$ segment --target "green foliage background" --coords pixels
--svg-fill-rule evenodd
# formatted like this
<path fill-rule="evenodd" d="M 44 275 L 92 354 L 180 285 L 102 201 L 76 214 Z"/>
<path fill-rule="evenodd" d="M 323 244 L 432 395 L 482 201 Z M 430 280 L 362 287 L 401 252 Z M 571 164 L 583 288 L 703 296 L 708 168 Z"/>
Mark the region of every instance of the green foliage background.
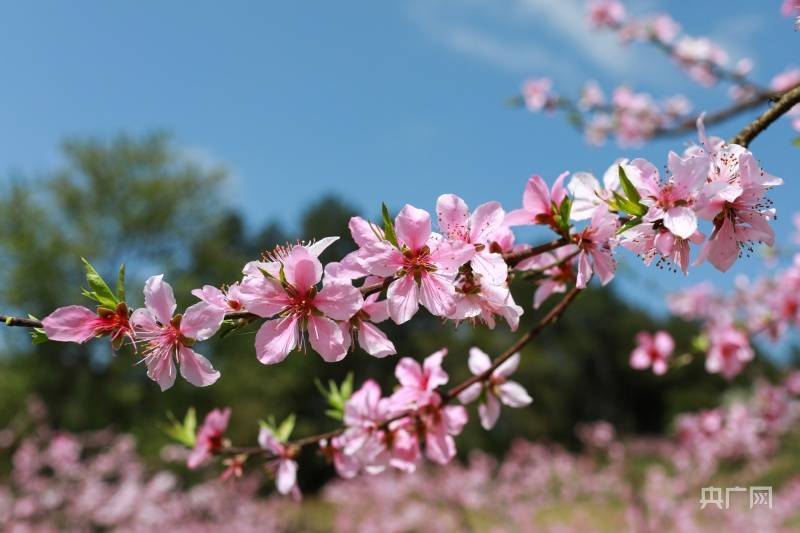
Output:
<path fill-rule="evenodd" d="M 206 283 L 218 285 L 239 279 L 242 265 L 278 243 L 334 235 L 343 237 L 322 256 L 324 261 L 334 260 L 353 249 L 346 223 L 357 211 L 337 196 L 323 196 L 298 215 L 299 233 L 293 235 L 278 221 L 250 229 L 240 213 L 222 203 L 227 185 L 225 168 L 208 168 L 188 160 L 164 133 L 135 137 L 120 135 L 111 140 L 75 139 L 63 143 L 64 166 L 44 176 L 6 179 L 0 187 L 0 311 L 43 317 L 57 306 L 74 303 L 91 304 L 79 296 L 83 280 L 80 256 L 87 257 L 107 280 L 114 280 L 120 263 L 128 263 L 128 305 L 141 306 L 141 285 L 148 275 L 165 272 L 179 299 L 179 308 L 193 303 L 189 291 Z M 0 328 L 0 426 L 22 409 L 30 394 L 43 398 L 57 427 L 73 430 L 109 427 L 136 434 L 141 452 L 154 461 L 168 438 L 157 428 L 168 410 L 181 416 L 192 405 L 201 417 L 214 406 L 232 406 L 233 416 L 229 436 L 238 444 L 254 443 L 258 419 L 273 415 L 280 419 L 293 412 L 298 416 L 295 437 L 333 428 L 336 422 L 324 417 L 325 402 L 314 386 L 314 379 L 340 381 L 352 370 L 357 384 L 372 376 L 389 392 L 397 356 L 377 360 L 357 350 L 339 364 L 325 364 L 315 353 L 295 353 L 279 366 L 263 366 L 254 358 L 254 325 L 230 337 L 201 345 L 201 352 L 210 356 L 223 377 L 213 386 L 199 390 L 179 379 L 173 388 L 162 394 L 129 349 L 114 357 L 106 340 L 83 346 L 55 343 L 32 347 L 25 330 Z M 627 363 L 636 331 L 666 327 L 675 335 L 679 350 L 688 350 L 695 331 L 691 325 L 675 322 L 663 324 L 618 298 L 612 290 L 587 290 L 559 323 L 524 349 L 522 365 L 516 377 L 535 399 L 527 409 L 505 410 L 495 431 L 484 432 L 474 419 L 459 440 L 462 454 L 477 446 L 500 455 L 515 437 L 557 441 L 575 447 L 574 425 L 580 421 L 608 419 L 624 432 L 665 432 L 677 412 L 715 405 L 727 383 L 705 373 L 699 360 L 662 378 L 630 369 Z M 502 324 L 494 331 L 464 324 L 457 328 L 422 313 L 407 325 L 382 324 L 402 355 L 420 359 L 445 345 L 450 351 L 446 363 L 453 384 L 467 375 L 466 358 L 469 347 L 476 346 L 493 355 L 500 352 L 516 337 Z M 515 283 L 515 298 L 526 310 L 520 329 L 524 330 L 542 314 L 531 309 L 532 283 Z M 311 461 L 317 467 L 301 469 L 304 488 L 321 483 L 331 472 L 319 461 Z M 757 375 L 772 375 L 776 370 L 761 358 L 733 385 L 747 383 Z M 378 220 L 378 205 L 374 213 L 360 213 Z"/>

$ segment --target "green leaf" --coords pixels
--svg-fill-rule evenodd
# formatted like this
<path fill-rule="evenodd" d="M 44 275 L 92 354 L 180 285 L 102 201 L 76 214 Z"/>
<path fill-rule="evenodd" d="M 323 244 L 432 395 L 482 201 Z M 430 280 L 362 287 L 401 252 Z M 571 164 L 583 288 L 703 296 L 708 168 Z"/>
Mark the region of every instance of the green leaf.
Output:
<path fill-rule="evenodd" d="M 159 427 L 167 436 L 189 448 L 194 447 L 196 438 L 196 428 L 197 422 L 195 408 L 189 408 L 182 423 L 178 421 L 171 412 L 167 412 L 168 424 L 160 424 Z"/>
<path fill-rule="evenodd" d="M 30 333 L 32 340 L 32 344 L 35 345 L 43 344 L 49 340 L 46 334 L 42 328 L 31 328 Z M 28 313 L 28 318 L 32 320 L 39 320 L 38 318 Z"/>
<path fill-rule="evenodd" d="M 385 203 L 382 203 L 382 216 L 384 227 L 384 233 L 386 240 L 396 247 L 400 248 L 399 247 L 394 227 L 394 224 L 390 216 L 388 208 Z"/>
<path fill-rule="evenodd" d="M 125 302 L 125 264 L 123 263 L 120 267 L 118 274 L 116 288 L 116 295 L 119 302 Z"/>
<path fill-rule="evenodd" d="M 561 204 L 559 211 L 560 218 L 561 228 L 563 232 L 568 233 L 569 231 L 570 224 L 569 222 L 571 214 L 572 200 L 566 195 Z"/>
<path fill-rule="evenodd" d="M 635 216 L 642 216 L 647 213 L 647 207 L 642 204 L 633 202 L 627 198 L 622 196 L 616 192 L 612 192 L 618 210 L 624 211 Z"/>
<path fill-rule="evenodd" d="M 624 169 L 622 165 L 618 165 L 618 169 L 620 182 L 627 198 L 633 202 L 637 204 L 641 201 L 641 197 L 638 191 L 628 178 Z"/>
<path fill-rule="evenodd" d="M 798 137 L 793 140 L 792 144 L 797 147 L 800 147 L 800 137 Z"/>
<path fill-rule="evenodd" d="M 292 413 L 285 419 L 283 421 L 277 429 L 276 432 L 276 437 L 282 442 L 288 442 L 295 427 L 296 417 L 294 413 Z"/>
<path fill-rule="evenodd" d="M 620 227 L 616 234 L 619 235 L 632 228 L 642 223 L 641 217 L 635 217 L 628 221 Z"/>
<path fill-rule="evenodd" d="M 91 264 L 85 258 L 81 258 L 84 265 L 86 276 L 86 280 L 90 289 L 82 291 L 83 295 L 99 303 L 101 306 L 110 310 L 115 310 L 119 302 L 116 297 L 107 284 Z"/>

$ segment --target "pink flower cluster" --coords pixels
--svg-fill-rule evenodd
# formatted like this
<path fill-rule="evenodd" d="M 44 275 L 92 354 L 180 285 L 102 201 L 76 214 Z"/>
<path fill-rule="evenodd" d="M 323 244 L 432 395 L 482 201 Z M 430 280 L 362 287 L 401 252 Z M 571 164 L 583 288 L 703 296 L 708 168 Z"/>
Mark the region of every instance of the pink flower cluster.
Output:
<path fill-rule="evenodd" d="M 380 386 L 368 379 L 346 404 L 344 412 L 345 431 L 340 435 L 321 443 L 322 450 L 333 463 L 340 476 L 350 479 L 360 473 L 376 474 L 390 467 L 406 472 L 415 471 L 420 460 L 424 442 L 424 455 L 431 461 L 438 464 L 447 464 L 456 456 L 455 436 L 459 434 L 467 421 L 467 412 L 463 406 L 449 405 L 447 400 L 437 389 L 449 381 L 448 375 L 441 366 L 447 350 L 440 350 L 426 358 L 422 364 L 410 358 L 402 358 L 394 371 L 400 386 L 389 397 L 382 397 Z M 480 381 L 458 398 L 465 403 L 477 398 L 485 386 L 487 393 L 487 403 L 481 405 L 479 410 L 484 427 L 491 428 L 497 420 L 500 410 L 498 398 L 513 407 L 522 407 L 532 401 L 522 387 L 505 379 L 518 365 L 518 356 L 491 374 L 485 382 Z M 490 363 L 487 355 L 473 347 L 470 357 L 470 367 L 477 375 L 489 369 Z"/>
<path fill-rule="evenodd" d="M 553 89 L 553 84 L 549 77 L 527 80 L 522 87 L 522 97 L 527 109 L 534 112 L 559 108 L 574 112 L 576 117 L 580 116 L 580 125 L 588 142 L 594 145 L 602 145 L 609 136 L 615 136 L 619 143 L 624 146 L 637 145 L 649 139 L 659 132 L 678 125 L 684 121 L 690 112 L 692 106 L 688 99 L 681 95 L 674 95 L 659 102 L 649 93 L 638 93 L 623 85 L 616 87 L 608 101 L 600 86 L 595 81 L 590 81 L 585 84 L 576 104 L 558 95 Z"/>

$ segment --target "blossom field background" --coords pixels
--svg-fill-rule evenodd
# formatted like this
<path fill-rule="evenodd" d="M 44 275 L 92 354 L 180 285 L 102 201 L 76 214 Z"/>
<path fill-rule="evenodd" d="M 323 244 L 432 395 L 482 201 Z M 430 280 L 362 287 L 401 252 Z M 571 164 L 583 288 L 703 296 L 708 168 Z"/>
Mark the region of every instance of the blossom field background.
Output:
<path fill-rule="evenodd" d="M 393 218 L 408 203 L 432 212 L 434 226 L 446 234 L 437 197 L 454 192 L 474 207 L 493 199 L 526 221 L 502 257 L 553 238 L 549 230 L 576 236 L 574 254 L 517 268 L 507 282 L 515 303 L 482 321 L 422 310 L 409 321 L 387 319 L 379 325 L 396 353 L 376 358 L 354 343 L 346 358 L 330 364 L 305 345 L 278 364 L 260 364 L 254 349 L 258 327 L 248 321 L 201 344 L 221 379 L 201 388 L 180 378 L 166 391 L 147 376 L 140 349 L 146 339 L 122 336 L 117 351 L 105 339 L 84 343 L 36 342 L 38 328 L 0 327 L 0 529 L 8 531 L 504 531 L 800 531 L 800 256 L 800 117 L 797 104 L 749 144 L 758 174 L 783 178 L 780 187 L 763 186 L 751 208 L 775 236 L 772 248 L 744 238 L 724 269 L 718 256 L 691 268 L 679 248 L 696 236 L 678 236 L 634 210 L 661 207 L 614 199 L 602 176 L 642 168 L 627 160 L 641 156 L 677 175 L 669 150 L 692 157 L 710 145 L 695 121 L 704 110 L 707 134 L 729 139 L 800 84 L 798 2 L 712 2 L 690 9 L 671 2 L 551 0 L 504 2 L 439 0 L 318 6 L 314 15 L 293 6 L 214 5 L 62 6 L 0 8 L 0 17 L 13 23 L 0 43 L 17 78 L 0 92 L 12 105 L 0 114 L 0 264 L 0 313 L 37 322 L 60 307 L 80 303 L 86 280 L 83 257 L 108 281 L 126 264 L 128 309 L 142 308 L 145 279 L 163 271 L 182 310 L 198 301 L 191 291 L 208 284 L 225 289 L 251 260 L 282 261 L 285 245 L 340 235 L 319 257 L 340 266 L 369 248 L 356 240 L 353 217 L 386 222 L 374 235 L 388 241 Z M 442 367 L 453 387 L 475 374 L 475 347 L 494 358 L 536 325 L 576 281 L 573 270 L 557 270 L 580 253 L 590 256 L 588 231 L 570 233 L 549 187 L 564 170 L 577 183 L 583 170 L 596 176 L 597 198 L 669 241 L 669 249 L 613 227 L 614 281 L 608 284 L 594 255 L 595 278 L 555 322 L 522 347 L 514 377 L 533 401 L 510 401 L 479 379 L 468 421 L 456 439 L 457 455 L 445 465 L 416 458 L 410 473 L 365 462 L 350 480 L 335 441 L 296 448 L 297 485 L 277 491 L 275 466 L 234 450 L 262 441 L 265 430 L 281 441 L 275 422 L 293 417 L 295 439 L 338 429 L 359 400 L 348 395 L 331 418 L 330 382 L 403 394 L 395 379 L 400 357 L 421 361 L 446 346 Z M 750 507 L 747 492 L 736 492 L 728 509 L 700 505 L 701 489 L 709 487 L 772 487 L 772 508 Z M 542 175 L 546 207 L 537 220 L 522 197 L 538 186 L 531 175 Z M 213 434 L 207 414 L 225 407 L 232 413 L 217 436 Z M 484 408 L 493 393 L 505 403 L 491 430 Z M 186 413 L 197 415 L 198 436 L 180 434 Z M 574 215 L 580 189 L 567 187 Z M 721 120 L 713 111 L 735 109 Z"/>

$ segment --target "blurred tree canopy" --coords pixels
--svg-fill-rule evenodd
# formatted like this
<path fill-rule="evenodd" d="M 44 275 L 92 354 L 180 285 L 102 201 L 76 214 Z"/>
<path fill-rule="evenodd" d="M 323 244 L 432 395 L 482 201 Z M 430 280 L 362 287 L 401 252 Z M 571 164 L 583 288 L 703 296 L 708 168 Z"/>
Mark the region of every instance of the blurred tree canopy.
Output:
<path fill-rule="evenodd" d="M 299 235 L 289 235 L 277 221 L 251 231 L 239 213 L 219 202 L 225 190 L 225 168 L 209 168 L 192 161 L 162 133 L 135 137 L 120 135 L 109 141 L 74 139 L 63 143 L 64 167 L 43 177 L 7 180 L 0 188 L 0 310 L 42 316 L 61 304 L 81 303 L 81 255 L 89 259 L 107 279 L 113 279 L 121 261 L 129 266 L 128 297 L 130 305 L 140 305 L 143 278 L 163 271 L 174 286 L 180 308 L 193 302 L 188 290 L 207 283 L 219 285 L 239 279 L 242 265 L 279 243 L 337 234 L 343 238 L 322 255 L 323 262 L 336 259 L 353 249 L 346 223 L 357 210 L 337 197 L 326 196 L 309 205 L 301 215 Z M 352 370 L 358 384 L 368 377 L 376 378 L 388 393 L 398 355 L 378 360 L 358 351 L 336 365 L 325 364 L 315 353 L 294 353 L 280 366 L 262 366 L 255 358 L 253 346 L 256 324 L 232 336 L 202 344 L 199 351 L 210 356 L 223 377 L 213 386 L 199 390 L 179 379 L 171 390 L 161 393 L 130 350 L 113 357 L 107 341 L 83 346 L 55 343 L 31 347 L 24 330 L 0 328 L 0 424 L 7 422 L 33 393 L 44 400 L 56 425 L 73 430 L 108 427 L 136 434 L 142 452 L 153 458 L 168 439 L 157 429 L 169 410 L 181 416 L 190 405 L 198 408 L 201 417 L 214 406 L 233 407 L 230 435 L 237 444 L 255 440 L 257 420 L 272 414 L 280 418 L 294 411 L 298 415 L 297 436 L 332 428 L 337 423 L 324 417 L 325 404 L 313 381 L 341 380 Z M 527 409 L 505 409 L 495 432 L 484 432 L 474 420 L 460 438 L 462 451 L 477 446 L 501 454 L 515 437 L 551 440 L 575 446 L 574 425 L 581 421 L 607 419 L 626 432 L 662 432 L 677 412 L 716 404 L 726 382 L 705 372 L 699 360 L 663 377 L 629 369 L 628 360 L 636 331 L 666 327 L 675 335 L 679 349 L 688 350 L 694 329 L 682 323 L 661 324 L 604 288 L 586 291 L 558 324 L 525 348 L 518 378 L 535 399 Z M 422 313 L 407 325 L 381 324 L 397 346 L 399 355 L 420 359 L 445 345 L 451 352 L 446 361 L 453 383 L 467 376 L 466 355 L 472 345 L 496 355 L 516 338 L 503 324 L 493 331 L 464 324 L 457 328 Z M 531 310 L 532 284 L 516 283 L 515 299 L 527 309 L 519 329 L 523 331 L 542 315 Z M 744 383 L 773 369 L 762 359 L 734 383 Z M 330 470 L 303 468 L 304 484 L 319 484 Z"/>

